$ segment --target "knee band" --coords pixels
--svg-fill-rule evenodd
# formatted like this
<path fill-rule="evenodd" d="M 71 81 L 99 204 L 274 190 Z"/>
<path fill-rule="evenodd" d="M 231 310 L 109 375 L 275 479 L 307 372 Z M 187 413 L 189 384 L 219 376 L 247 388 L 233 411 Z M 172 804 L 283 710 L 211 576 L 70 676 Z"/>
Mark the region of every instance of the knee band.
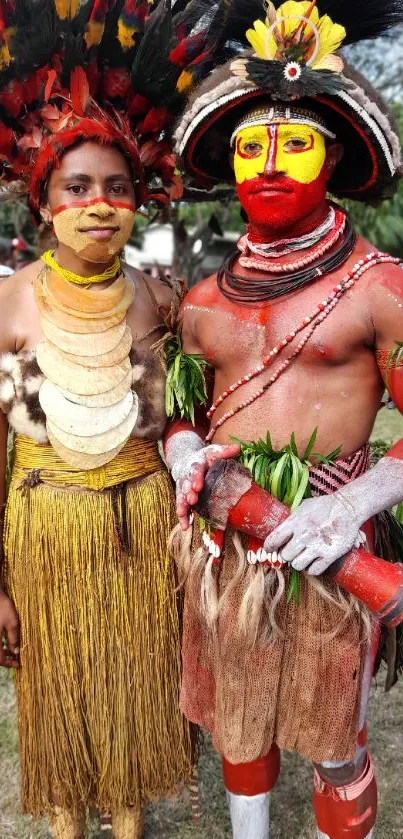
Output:
<path fill-rule="evenodd" d="M 317 825 L 320 831 L 330 839 L 367 839 L 375 823 L 377 807 L 377 791 L 373 763 L 371 757 L 367 755 L 365 766 L 361 776 L 353 783 L 345 786 L 335 787 L 325 782 L 315 769 L 313 802 Z"/>
<path fill-rule="evenodd" d="M 223 757 L 223 774 L 226 790 L 236 795 L 254 796 L 269 792 L 276 785 L 280 770 L 280 751 L 276 744 L 273 744 L 268 754 L 251 762 L 240 764 L 232 764 Z"/>

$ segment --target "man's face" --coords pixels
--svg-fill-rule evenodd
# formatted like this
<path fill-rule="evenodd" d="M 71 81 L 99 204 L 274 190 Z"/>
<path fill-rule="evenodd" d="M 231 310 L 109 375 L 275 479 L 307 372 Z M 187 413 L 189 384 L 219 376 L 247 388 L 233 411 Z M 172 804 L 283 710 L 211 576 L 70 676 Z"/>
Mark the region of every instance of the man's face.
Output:
<path fill-rule="evenodd" d="M 46 212 L 50 215 L 58 242 L 70 248 L 83 260 L 96 263 L 108 263 L 126 244 L 131 234 L 136 210 L 133 180 L 128 164 L 118 149 L 90 142 L 79 145 L 64 154 L 58 168 L 53 170 L 49 182 Z"/>
<path fill-rule="evenodd" d="M 327 165 L 327 152 L 324 136 L 309 125 L 284 124 L 258 125 L 241 129 L 236 138 L 234 161 L 234 167 L 239 199 L 252 225 L 283 229 L 290 227 L 312 213 L 324 201 L 330 171 Z"/>

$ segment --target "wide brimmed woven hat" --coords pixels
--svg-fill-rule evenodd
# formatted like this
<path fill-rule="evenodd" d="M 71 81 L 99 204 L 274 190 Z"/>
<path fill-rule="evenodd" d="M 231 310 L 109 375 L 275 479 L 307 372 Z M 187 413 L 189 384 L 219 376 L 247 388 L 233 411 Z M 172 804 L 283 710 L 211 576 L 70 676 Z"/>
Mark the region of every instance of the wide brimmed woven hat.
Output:
<path fill-rule="evenodd" d="M 315 2 L 289 0 L 282 4 L 266 3 L 267 14 L 261 3 L 250 2 L 252 16 L 256 14 L 260 5 L 260 18 L 249 17 L 251 29 L 246 32 L 243 51 L 235 50 L 230 59 L 216 69 L 193 91 L 175 132 L 176 147 L 193 184 L 201 188 L 210 188 L 219 183 L 234 182 L 230 158 L 230 141 L 235 127 L 245 114 L 263 106 L 268 111 L 283 104 L 291 109 L 296 108 L 317 117 L 344 147 L 344 154 L 329 183 L 329 189 L 335 196 L 366 201 L 380 201 L 394 193 L 401 171 L 401 151 L 396 120 L 387 105 L 366 78 L 345 61 L 337 50 L 340 45 L 376 35 L 403 19 L 403 2 L 365 3 L 360 0 L 343 1 L 324 0 L 318 9 Z M 238 0 L 239 14 L 245 21 L 246 3 Z M 332 12 L 337 24 L 324 12 Z M 238 47 L 241 40 L 238 21 Z"/>

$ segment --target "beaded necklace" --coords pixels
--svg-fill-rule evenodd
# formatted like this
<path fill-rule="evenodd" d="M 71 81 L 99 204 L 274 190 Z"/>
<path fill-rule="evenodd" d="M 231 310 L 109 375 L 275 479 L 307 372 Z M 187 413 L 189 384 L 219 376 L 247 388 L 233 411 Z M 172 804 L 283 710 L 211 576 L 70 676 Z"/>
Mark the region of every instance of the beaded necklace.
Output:
<path fill-rule="evenodd" d="M 120 257 L 116 256 L 113 264 L 100 274 L 97 274 L 90 277 L 84 277 L 66 269 L 59 265 L 55 259 L 53 250 L 48 250 L 42 254 L 41 258 L 43 262 L 55 271 L 68 282 L 80 285 L 90 285 L 103 282 L 115 278 L 119 273 L 121 269 L 121 264 Z"/>
<path fill-rule="evenodd" d="M 292 266 L 284 266 L 285 273 L 279 277 L 270 273 L 267 263 L 264 270 L 267 276 L 255 279 L 233 272 L 232 268 L 239 255 L 238 251 L 228 257 L 217 274 L 217 285 L 220 291 L 227 299 L 238 304 L 251 305 L 255 303 L 275 299 L 298 289 L 314 281 L 319 277 L 336 270 L 345 263 L 354 250 L 356 242 L 356 234 L 350 219 L 346 215 L 344 232 L 341 241 L 336 250 L 326 257 L 321 256 L 319 252 L 321 246 L 319 245 L 314 257 L 317 261 L 311 266 L 307 268 L 307 257 L 298 261 Z"/>
<path fill-rule="evenodd" d="M 258 255 L 265 257 L 276 258 L 290 252 L 308 248 L 316 244 L 334 228 L 336 221 L 336 209 L 331 205 L 324 221 L 313 230 L 306 234 L 291 238 L 284 238 L 267 243 L 253 241 L 251 237 L 251 231 L 248 229 L 244 236 L 241 237 L 238 247 L 240 247 L 240 243 L 245 242 L 249 250 Z M 341 210 L 337 208 L 338 212 L 344 215 Z"/>
<path fill-rule="evenodd" d="M 257 245 L 250 241 L 247 234 L 239 240 L 237 246 L 241 253 L 239 260 L 240 265 L 249 269 L 256 269 L 267 274 L 285 274 L 298 271 L 315 262 L 331 249 L 342 238 L 346 225 L 346 214 L 338 212 L 330 229 L 314 241 L 299 247 L 293 244 L 282 249 L 272 248 Z M 278 262 L 281 257 L 287 257 L 291 260 L 287 262 Z"/>
<path fill-rule="evenodd" d="M 399 259 L 378 251 L 373 251 L 355 264 L 353 268 L 339 284 L 334 287 L 326 299 L 319 303 L 311 313 L 303 318 L 300 324 L 272 349 L 260 365 L 228 387 L 215 401 L 207 413 L 207 417 L 211 419 L 217 409 L 228 397 L 242 386 L 264 372 L 272 363 L 276 357 L 286 347 L 293 342 L 297 335 L 306 327 L 310 327 L 304 336 L 300 340 L 293 353 L 284 360 L 266 384 L 245 400 L 223 415 L 211 428 L 206 437 L 207 442 L 211 441 L 218 429 L 227 421 L 239 412 L 253 403 L 269 389 L 299 355 L 316 328 L 321 324 L 335 307 L 343 296 L 366 271 L 378 264 L 386 263 L 401 264 Z"/>

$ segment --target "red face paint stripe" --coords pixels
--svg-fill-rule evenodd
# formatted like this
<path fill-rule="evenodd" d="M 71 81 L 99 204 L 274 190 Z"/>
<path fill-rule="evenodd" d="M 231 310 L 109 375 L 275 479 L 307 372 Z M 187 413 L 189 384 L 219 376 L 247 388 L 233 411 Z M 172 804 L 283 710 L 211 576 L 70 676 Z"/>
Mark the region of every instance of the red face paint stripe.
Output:
<path fill-rule="evenodd" d="M 272 125 L 267 127 L 267 131 L 269 139 L 269 146 L 267 158 L 265 166 L 265 173 L 270 173 L 270 174 L 276 170 L 276 161 L 278 146 L 278 125 Z"/>
<path fill-rule="evenodd" d="M 75 201 L 71 203 L 60 205 L 53 211 L 53 217 L 66 210 L 74 208 L 82 208 L 94 206 L 98 204 L 106 204 L 113 208 L 121 208 L 130 210 L 134 215 L 135 211 L 135 206 L 131 203 L 120 201 L 114 201 L 103 199 L 94 199 L 90 201 Z"/>
<path fill-rule="evenodd" d="M 403 440 L 399 440 L 387 453 L 387 457 L 392 457 L 396 459 L 403 459 Z"/>
<path fill-rule="evenodd" d="M 259 157 L 261 153 L 260 151 L 254 154 L 247 154 L 242 151 L 240 146 L 241 142 L 241 138 L 239 137 L 238 137 L 236 146 L 236 150 L 239 157 L 243 159 L 253 159 Z"/>
<path fill-rule="evenodd" d="M 287 155 L 288 154 L 299 154 L 312 150 L 314 146 L 314 138 L 312 134 L 310 136 L 310 142 L 309 146 L 305 146 L 304 148 L 298 148 L 290 150 L 286 150 Z"/>

